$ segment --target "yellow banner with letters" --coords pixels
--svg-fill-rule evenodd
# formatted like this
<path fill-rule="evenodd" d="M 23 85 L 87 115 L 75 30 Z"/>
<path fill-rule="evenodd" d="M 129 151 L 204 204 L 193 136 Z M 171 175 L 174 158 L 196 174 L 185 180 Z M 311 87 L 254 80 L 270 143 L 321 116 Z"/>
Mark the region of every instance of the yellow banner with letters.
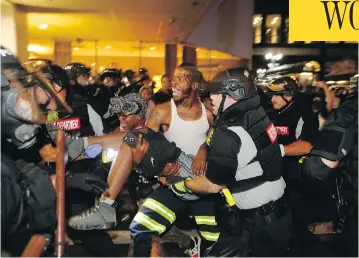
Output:
<path fill-rule="evenodd" d="M 289 41 L 359 41 L 359 0 L 289 0 Z"/>

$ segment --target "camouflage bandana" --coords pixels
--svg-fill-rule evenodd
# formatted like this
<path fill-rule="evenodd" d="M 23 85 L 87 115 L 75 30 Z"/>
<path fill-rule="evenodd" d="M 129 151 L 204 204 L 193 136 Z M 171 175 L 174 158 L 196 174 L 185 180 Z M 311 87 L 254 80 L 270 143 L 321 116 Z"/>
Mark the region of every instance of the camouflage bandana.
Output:
<path fill-rule="evenodd" d="M 109 118 L 123 110 L 128 112 L 131 114 L 135 114 L 139 116 L 143 119 L 146 115 L 147 109 L 147 105 L 144 99 L 137 93 L 130 93 L 126 95 L 119 97 L 115 97 L 110 99 L 110 104 L 108 110 L 104 116 L 102 117 L 107 118 Z"/>

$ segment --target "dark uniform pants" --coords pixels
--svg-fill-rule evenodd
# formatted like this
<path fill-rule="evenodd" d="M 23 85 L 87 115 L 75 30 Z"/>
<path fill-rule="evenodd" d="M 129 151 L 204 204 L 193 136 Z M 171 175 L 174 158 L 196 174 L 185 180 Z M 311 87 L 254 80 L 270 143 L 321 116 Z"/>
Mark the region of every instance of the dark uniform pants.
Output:
<path fill-rule="evenodd" d="M 152 234 L 161 235 L 167 231 L 176 220 L 179 217 L 183 214 L 187 214 L 194 217 L 199 230 L 199 232 L 203 240 L 213 243 L 217 241 L 220 235 L 220 234 L 215 217 L 215 202 L 205 197 L 196 201 L 183 201 L 178 198 L 167 188 L 161 187 L 148 197 L 139 211 L 134 218 L 130 226 L 130 233 L 134 241 L 134 256 L 149 257 L 151 248 Z"/>

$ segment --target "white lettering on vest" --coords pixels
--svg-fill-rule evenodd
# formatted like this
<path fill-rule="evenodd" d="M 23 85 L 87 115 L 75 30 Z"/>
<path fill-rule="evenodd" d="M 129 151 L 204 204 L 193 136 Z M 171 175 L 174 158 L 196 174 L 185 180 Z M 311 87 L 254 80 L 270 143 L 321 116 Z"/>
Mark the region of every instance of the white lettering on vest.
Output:
<path fill-rule="evenodd" d="M 285 136 L 289 135 L 289 130 L 288 126 L 276 126 L 276 130 L 278 135 L 287 135 Z"/>
<path fill-rule="evenodd" d="M 78 130 L 81 128 L 80 119 L 81 118 L 71 118 L 67 119 L 59 120 L 53 123 L 54 126 L 60 129 L 68 131 L 74 130 Z"/>

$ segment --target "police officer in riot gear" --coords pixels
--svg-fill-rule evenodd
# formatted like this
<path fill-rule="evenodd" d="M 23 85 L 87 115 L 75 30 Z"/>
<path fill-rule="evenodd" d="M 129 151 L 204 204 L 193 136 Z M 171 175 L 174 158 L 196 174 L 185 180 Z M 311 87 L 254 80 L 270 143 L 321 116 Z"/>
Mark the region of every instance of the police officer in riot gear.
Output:
<path fill-rule="evenodd" d="M 241 227 L 236 233 L 238 237 L 231 239 L 222 234 L 216 243 L 206 252 L 210 255 L 221 256 L 225 255 L 234 256 L 244 256 L 248 255 L 261 256 L 273 256 L 285 254 L 291 234 L 291 219 L 289 211 L 285 205 L 282 198 L 286 185 L 282 177 L 282 159 L 275 128 L 260 105 L 260 99 L 257 93 L 250 74 L 245 68 L 232 68 L 217 75 L 207 87 L 211 94 L 213 110 L 217 117 L 214 127 L 209 134 L 207 141 L 208 149 L 207 170 L 204 176 L 185 180 L 171 185 L 170 189 L 180 198 L 185 194 L 206 194 L 224 192 L 232 206 L 237 206 L 239 219 L 237 223 Z"/>
<path fill-rule="evenodd" d="M 39 108 L 39 110 L 33 110 L 29 106 L 28 113 L 30 119 L 32 114 L 38 117 L 29 120 L 31 121 L 35 120 L 40 121 L 36 124 L 32 123 L 25 123 L 9 116 L 4 115 L 1 122 L 8 125 L 2 127 L 2 135 L 6 142 L 14 146 L 22 152 L 21 156 L 30 161 L 37 162 L 41 160 L 38 154 L 38 150 L 46 143 L 50 143 L 48 135 L 44 132 L 38 124 L 44 124 L 47 120 L 48 113 L 45 107 L 51 104 L 55 110 L 58 108 L 63 112 L 72 112 L 72 110 L 57 94 L 55 87 L 48 82 L 43 74 L 37 72 L 37 70 L 32 70 L 28 71 L 22 67 L 14 56 L 5 49 L 2 48 L 3 57 L 2 58 L 2 69 L 4 85 L 5 88 L 10 87 L 11 83 L 6 83 L 6 80 L 16 80 L 19 82 L 12 85 L 24 85 L 22 86 L 28 90 L 22 92 L 29 91 L 37 102 L 35 106 Z M 10 94 L 12 100 L 15 95 L 10 91 L 4 91 L 3 96 Z M 9 108 L 3 100 L 2 104 L 3 110 L 4 110 Z M 28 64 L 28 69 L 36 68 Z M 62 104 L 58 107 L 57 103 L 61 103 Z M 39 82 L 41 78 L 41 84 Z"/>
<path fill-rule="evenodd" d="M 125 88 L 123 88 L 120 94 L 122 96 L 126 95 L 128 93 L 133 92 L 138 93 L 140 89 L 143 85 L 143 83 L 142 78 L 146 75 L 140 74 L 138 79 L 135 72 L 131 70 L 127 70 L 123 73 L 122 78 L 122 82 L 125 86 Z"/>
<path fill-rule="evenodd" d="M 100 113 L 98 113 L 102 116 L 106 113 L 112 97 L 118 96 L 121 90 L 124 85 L 116 83 L 116 80 L 120 74 L 120 71 L 116 69 L 105 69 L 100 76 L 100 84 L 96 90 L 96 91 L 92 97 L 95 101 L 96 102 L 100 102 L 99 108 L 101 109 Z"/>
<path fill-rule="evenodd" d="M 14 159 L 12 155 L 6 152 L 10 146 L 21 150 L 31 149 L 31 153 L 38 151 L 37 141 L 45 137 L 39 125 L 47 122 L 48 113 L 38 107 L 39 103 L 57 106 L 60 111 L 67 110 L 70 114 L 72 110 L 58 95 L 60 81 L 56 81 L 57 76 L 52 77 L 57 83 L 56 87 L 48 81 L 49 74 L 45 75 L 35 71 L 31 73 L 24 69 L 10 52 L 1 48 L 1 98 L 2 147 L 1 186 L 2 190 L 1 201 L 2 207 L 1 211 L 2 223 L 2 249 L 7 249 L 13 256 L 19 256 L 33 233 L 53 233 L 56 226 L 56 195 L 47 170 L 46 171 L 32 163 Z M 89 174 L 72 176 L 71 174 L 66 178 L 68 188 L 79 188 L 92 193 L 99 189 L 104 192 L 102 181 Z M 101 243 L 102 247 L 105 246 L 105 250 L 90 250 L 101 256 L 114 256 L 113 243 L 106 233 L 82 237 L 81 241 L 88 247 L 96 247 L 91 242 Z M 78 210 L 74 211 L 67 206 L 67 212 L 70 216 L 72 211 L 77 214 Z M 72 206 L 73 202 L 65 204 Z M 51 103 L 56 99 L 56 104 Z M 79 153 L 83 152 L 83 146 Z"/>
<path fill-rule="evenodd" d="M 93 84 L 93 82 L 91 80 L 90 74 L 91 68 L 87 67 L 84 65 L 80 63 L 70 63 L 64 68 L 68 75 L 71 81 L 70 80 L 71 85 L 75 85 L 77 84 L 83 86 L 87 86 Z"/>
<path fill-rule="evenodd" d="M 98 103 L 92 101 L 91 97 L 94 91 L 97 86 L 90 75 L 90 68 L 78 63 L 72 63 L 65 67 L 65 71 L 66 71 L 70 79 L 70 83 L 72 86 L 66 88 L 66 100 L 71 106 L 74 110 L 73 117 L 80 118 L 81 122 L 80 136 L 90 136 L 97 135 L 95 136 L 103 135 L 103 132 L 107 124 L 103 119 L 97 108 Z"/>
<path fill-rule="evenodd" d="M 18 61 L 9 51 L 2 47 L 1 52 L 1 113 L 2 135 L 2 142 L 1 165 L 1 186 L 2 190 L 1 201 L 2 250 L 8 251 L 11 255 L 19 256 L 33 234 L 40 233 L 47 233 L 52 234 L 56 226 L 56 196 L 53 185 L 47 172 L 34 164 L 19 160 L 15 160 L 4 147 L 12 146 L 21 149 L 28 149 L 35 145 L 37 141 L 36 135 L 39 130 L 38 124 L 46 122 L 46 114 L 39 108 L 37 101 L 40 97 L 42 102 L 47 102 L 47 98 L 55 97 L 54 92 L 36 73 L 31 73 L 22 67 Z"/>
<path fill-rule="evenodd" d="M 142 67 L 142 68 L 139 69 L 138 73 L 143 76 L 147 75 L 148 76 L 149 76 L 148 71 L 147 69 Z"/>
<path fill-rule="evenodd" d="M 69 92 L 69 96 L 70 95 L 68 100 L 71 102 L 73 98 L 77 97 L 74 95 L 78 95 L 86 99 L 95 92 L 96 88 L 96 85 L 94 79 L 90 74 L 91 68 L 87 67 L 84 65 L 80 63 L 70 63 L 64 68 L 68 75 L 70 80 L 70 85 L 73 87 L 70 87 L 71 91 Z"/>
<path fill-rule="evenodd" d="M 111 132 L 119 126 L 119 122 L 116 116 L 105 119 L 103 117 L 107 111 L 110 103 L 110 99 L 117 96 L 122 95 L 121 92 L 125 86 L 120 80 L 119 82 L 119 77 L 121 77 L 122 73 L 120 70 L 114 69 L 105 69 L 100 76 L 100 83 L 97 87 L 93 95 L 89 97 L 89 101 L 96 111 L 102 118 L 104 125 L 106 133 Z"/>
<path fill-rule="evenodd" d="M 278 139 L 284 159 L 284 176 L 287 183 L 291 183 L 292 180 L 296 180 L 297 174 L 295 170 L 290 167 L 295 163 L 303 156 L 309 153 L 313 142 L 317 135 L 319 128 L 319 123 L 318 118 L 311 108 L 311 99 L 299 93 L 299 86 L 296 81 L 289 77 L 283 77 L 273 81 L 267 88 L 268 92 L 271 96 L 271 101 L 274 109 L 268 112 L 268 116 L 273 122 L 278 135 Z"/>

